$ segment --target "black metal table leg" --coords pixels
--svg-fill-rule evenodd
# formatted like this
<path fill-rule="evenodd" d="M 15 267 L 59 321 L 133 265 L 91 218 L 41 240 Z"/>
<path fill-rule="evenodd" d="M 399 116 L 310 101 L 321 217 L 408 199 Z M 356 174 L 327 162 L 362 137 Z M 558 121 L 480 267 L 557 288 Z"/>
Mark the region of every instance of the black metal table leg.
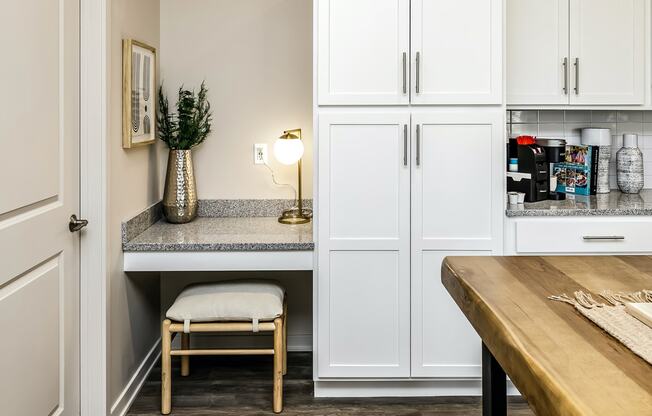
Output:
<path fill-rule="evenodd" d="M 507 416 L 507 407 L 506 374 L 484 343 L 482 344 L 482 368 L 483 416 Z"/>

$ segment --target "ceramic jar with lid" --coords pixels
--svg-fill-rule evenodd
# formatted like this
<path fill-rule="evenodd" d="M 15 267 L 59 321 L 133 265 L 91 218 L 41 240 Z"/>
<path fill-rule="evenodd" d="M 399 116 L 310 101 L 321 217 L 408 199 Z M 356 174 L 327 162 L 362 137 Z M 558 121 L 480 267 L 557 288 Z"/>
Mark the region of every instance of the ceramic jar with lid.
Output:
<path fill-rule="evenodd" d="M 635 134 L 623 134 L 623 147 L 617 152 L 617 183 L 621 192 L 629 194 L 636 194 L 640 192 L 644 185 L 644 177 L 643 156 L 641 151 L 638 146 L 638 136 Z"/>
<path fill-rule="evenodd" d="M 611 142 L 612 138 L 610 129 L 602 128 L 587 128 L 582 129 L 581 138 L 582 145 L 599 146 L 599 157 L 597 175 L 597 194 L 606 194 L 610 193 L 609 174 L 611 154 Z"/>

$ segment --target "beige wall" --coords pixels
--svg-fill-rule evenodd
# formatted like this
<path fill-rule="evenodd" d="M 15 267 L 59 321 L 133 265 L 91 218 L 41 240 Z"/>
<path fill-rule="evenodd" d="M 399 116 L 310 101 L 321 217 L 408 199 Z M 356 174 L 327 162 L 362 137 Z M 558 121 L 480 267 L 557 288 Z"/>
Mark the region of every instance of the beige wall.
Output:
<path fill-rule="evenodd" d="M 312 195 L 312 0 L 161 0 L 161 77 L 171 101 L 176 101 L 176 91 L 180 85 L 197 88 L 204 79 L 210 89 L 209 97 L 213 110 L 213 134 L 193 152 L 199 199 L 237 199 L 294 198 L 291 189 L 274 186 L 268 170 L 263 166 L 253 164 L 253 144 L 268 143 L 269 161 L 280 182 L 296 184 L 296 168 L 282 166 L 273 159 L 272 148 L 275 140 L 285 129 L 303 128 L 306 148 L 304 159 L 304 198 Z M 289 346 L 302 349 L 310 348 L 312 328 L 312 273 L 258 273 L 250 276 L 277 279 L 287 288 L 289 295 Z M 162 280 L 162 299 L 164 306 L 171 303 L 180 290 L 189 283 L 234 278 L 232 273 L 169 273 Z"/>
<path fill-rule="evenodd" d="M 293 198 L 291 189 L 274 187 L 268 170 L 263 166 L 253 164 L 253 144 L 258 143 L 269 143 L 270 164 L 278 173 L 278 181 L 296 183 L 296 168 L 279 165 L 273 158 L 272 147 L 274 141 L 286 128 L 303 128 L 306 145 L 306 155 L 304 159 L 304 197 L 312 196 L 312 0 L 161 0 L 161 65 L 162 79 L 172 102 L 179 86 L 196 87 L 205 79 L 210 90 L 210 99 L 214 112 L 213 133 L 195 152 L 195 171 L 197 179 L 198 195 L 201 199 L 276 198 Z"/>
<path fill-rule="evenodd" d="M 312 184 L 312 2 L 307 0 L 160 0 L 111 0 L 109 72 L 110 76 L 109 131 L 110 180 L 109 209 L 110 249 L 109 326 L 109 405 L 113 405 L 150 349 L 159 338 L 160 288 L 158 275 L 135 274 L 129 276 L 122 272 L 122 258 L 120 224 L 160 199 L 167 152 L 162 144 L 124 151 L 121 146 L 122 68 L 122 38 L 135 38 L 158 48 L 160 74 L 173 101 L 178 86 L 196 87 L 205 79 L 210 89 L 210 100 L 214 110 L 213 135 L 194 152 L 199 198 L 291 198 L 294 194 L 286 188 L 274 187 L 266 167 L 253 165 L 253 143 L 269 143 L 270 163 L 277 172 L 279 181 L 296 183 L 296 169 L 281 166 L 273 160 L 271 151 L 274 140 L 285 129 L 299 127 L 304 129 L 306 152 L 304 160 L 304 196 L 311 197 Z M 300 338 L 309 339 L 311 326 L 311 274 L 295 273 L 290 276 L 269 275 L 284 281 L 292 296 L 290 314 L 297 316 L 289 329 Z M 218 273 L 212 277 L 204 275 L 175 276 L 173 284 L 163 286 L 163 292 L 168 298 L 190 281 L 229 277 Z"/>
<path fill-rule="evenodd" d="M 148 352 L 160 336 L 159 307 L 160 292 L 158 275 L 139 274 L 128 276 L 122 272 L 123 264 L 121 242 L 121 222 L 133 216 L 160 199 L 161 173 L 160 157 L 164 152 L 160 144 L 128 150 L 122 150 L 121 128 L 122 124 L 122 38 L 134 38 L 159 48 L 159 0 L 113 0 L 111 4 L 110 27 L 109 85 L 110 91 L 109 114 L 109 256 L 109 370 L 109 406 L 113 405 Z"/>

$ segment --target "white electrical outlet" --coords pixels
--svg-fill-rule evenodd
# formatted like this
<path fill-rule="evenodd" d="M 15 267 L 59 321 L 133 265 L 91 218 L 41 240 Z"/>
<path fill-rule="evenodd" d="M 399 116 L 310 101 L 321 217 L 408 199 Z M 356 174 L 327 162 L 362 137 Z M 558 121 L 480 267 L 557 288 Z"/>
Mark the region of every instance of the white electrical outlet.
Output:
<path fill-rule="evenodd" d="M 266 164 L 268 159 L 268 148 L 267 144 L 255 144 L 254 147 L 254 164 Z"/>

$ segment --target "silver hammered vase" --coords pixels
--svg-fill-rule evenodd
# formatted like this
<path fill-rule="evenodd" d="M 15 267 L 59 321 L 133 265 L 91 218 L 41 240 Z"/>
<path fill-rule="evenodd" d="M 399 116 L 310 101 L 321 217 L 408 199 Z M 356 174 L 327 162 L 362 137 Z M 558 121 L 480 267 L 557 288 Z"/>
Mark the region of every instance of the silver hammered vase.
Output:
<path fill-rule="evenodd" d="M 178 224 L 187 223 L 193 220 L 197 214 L 197 197 L 191 150 L 170 150 L 169 154 L 162 207 L 164 215 L 168 222 Z"/>
<path fill-rule="evenodd" d="M 642 153 L 638 147 L 638 136 L 634 134 L 625 134 L 623 137 L 623 147 L 617 152 L 617 184 L 621 192 L 628 194 L 636 194 L 640 192 L 644 185 L 644 169 Z"/>

